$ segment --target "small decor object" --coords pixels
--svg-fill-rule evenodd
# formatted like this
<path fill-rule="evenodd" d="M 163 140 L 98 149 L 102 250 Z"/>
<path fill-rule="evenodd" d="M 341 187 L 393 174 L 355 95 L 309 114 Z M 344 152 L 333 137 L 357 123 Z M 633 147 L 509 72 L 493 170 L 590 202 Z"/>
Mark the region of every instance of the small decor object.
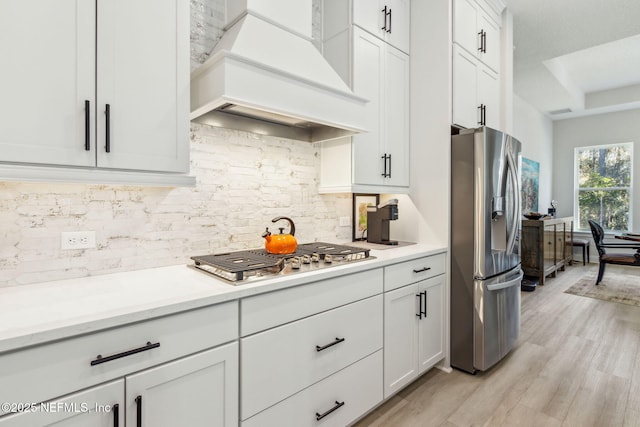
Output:
<path fill-rule="evenodd" d="M 521 188 L 522 212 L 538 212 L 539 183 L 539 175 L 540 163 L 523 157 L 522 160 L 522 166 L 521 175 L 522 179 Z"/>
<path fill-rule="evenodd" d="M 380 198 L 379 199 L 379 194 L 354 194 L 353 195 L 352 241 L 361 241 L 366 240 L 365 234 L 367 229 L 367 206 L 378 206 Z"/>
<path fill-rule="evenodd" d="M 550 206 L 552 207 L 548 208 L 548 215 L 554 218 L 556 217 L 556 210 L 558 202 L 556 200 L 552 200 L 550 204 L 552 205 Z"/>
<path fill-rule="evenodd" d="M 545 215 L 538 212 L 530 212 L 526 214 L 523 215 L 528 219 L 533 220 L 538 220 L 544 217 Z"/>

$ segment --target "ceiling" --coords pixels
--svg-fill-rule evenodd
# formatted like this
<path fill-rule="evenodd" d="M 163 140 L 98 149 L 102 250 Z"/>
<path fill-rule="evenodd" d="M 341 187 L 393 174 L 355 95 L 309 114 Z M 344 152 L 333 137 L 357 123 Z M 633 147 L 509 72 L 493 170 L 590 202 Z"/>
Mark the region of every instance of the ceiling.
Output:
<path fill-rule="evenodd" d="M 514 37 L 514 91 L 521 98 L 554 120 L 640 107 L 640 0 L 504 0 L 513 17 Z"/>

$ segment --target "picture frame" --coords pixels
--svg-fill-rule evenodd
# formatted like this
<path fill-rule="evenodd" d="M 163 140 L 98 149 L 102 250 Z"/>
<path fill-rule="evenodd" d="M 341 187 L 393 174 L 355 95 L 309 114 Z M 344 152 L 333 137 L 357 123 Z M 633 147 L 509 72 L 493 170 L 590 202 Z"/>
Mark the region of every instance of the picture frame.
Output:
<path fill-rule="evenodd" d="M 377 206 L 380 202 L 380 198 L 379 194 L 353 193 L 352 202 L 352 241 L 362 241 L 366 240 L 365 234 L 367 227 L 367 206 Z"/>

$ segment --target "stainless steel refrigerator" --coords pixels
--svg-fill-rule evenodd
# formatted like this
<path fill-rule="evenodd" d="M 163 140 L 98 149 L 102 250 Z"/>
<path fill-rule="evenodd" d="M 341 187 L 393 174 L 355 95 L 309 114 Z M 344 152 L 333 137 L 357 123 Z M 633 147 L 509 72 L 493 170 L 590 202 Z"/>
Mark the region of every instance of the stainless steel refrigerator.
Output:
<path fill-rule="evenodd" d="M 514 346 L 519 334 L 520 322 L 520 286 L 523 275 L 520 268 L 519 233 L 521 215 L 519 173 L 521 143 L 509 135 L 489 128 L 463 130 L 459 135 L 452 136 L 451 145 L 451 270 L 451 366 L 472 373 L 489 369 L 503 358 Z"/>

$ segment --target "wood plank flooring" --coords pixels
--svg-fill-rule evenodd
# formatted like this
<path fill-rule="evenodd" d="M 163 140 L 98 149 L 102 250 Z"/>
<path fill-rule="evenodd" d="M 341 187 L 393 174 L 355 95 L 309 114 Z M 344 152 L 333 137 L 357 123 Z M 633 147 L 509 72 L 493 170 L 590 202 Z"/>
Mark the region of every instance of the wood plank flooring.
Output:
<path fill-rule="evenodd" d="M 532 292 L 522 292 L 521 334 L 515 349 L 493 369 L 473 376 L 456 370 L 449 374 L 433 369 L 357 423 L 356 427 L 375 426 L 411 427 L 516 426 L 574 426 L 579 427 L 640 426 L 640 308 L 563 293 L 585 273 L 598 269 L 595 264 L 584 266 L 576 263 Z M 630 267 L 609 266 L 608 269 Z"/>

